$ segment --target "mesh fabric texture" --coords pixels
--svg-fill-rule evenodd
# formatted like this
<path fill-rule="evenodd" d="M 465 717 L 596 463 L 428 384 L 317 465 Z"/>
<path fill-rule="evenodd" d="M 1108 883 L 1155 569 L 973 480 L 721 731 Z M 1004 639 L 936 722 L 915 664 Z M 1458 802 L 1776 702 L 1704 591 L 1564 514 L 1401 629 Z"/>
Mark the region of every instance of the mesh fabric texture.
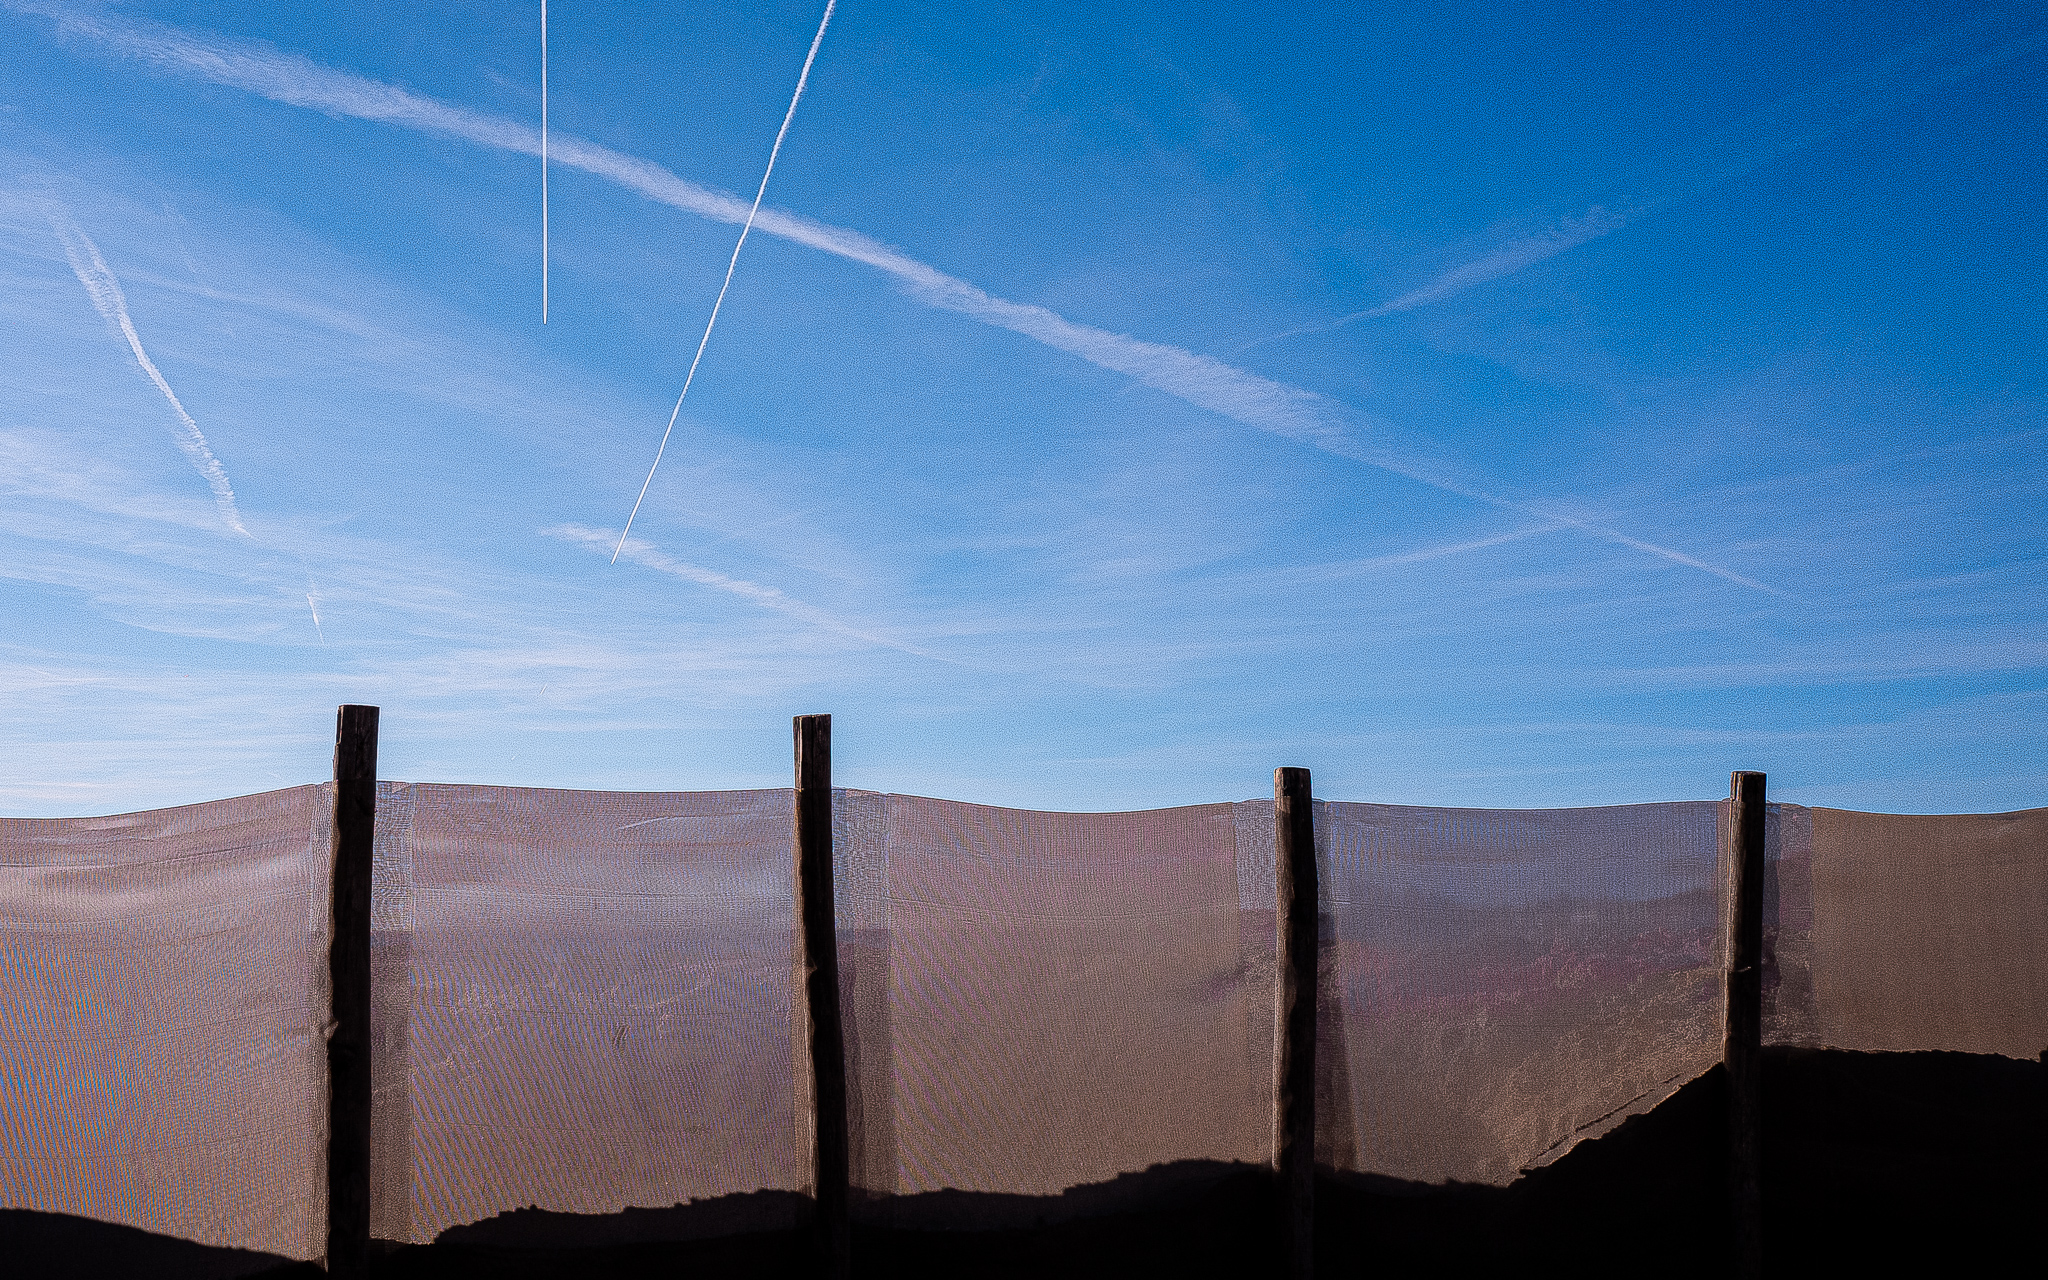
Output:
<path fill-rule="evenodd" d="M 0 1206 L 77 1215 L 199 1241 L 309 1260 L 325 1250 L 327 956 L 332 790 L 315 785 L 192 806 L 102 818 L 0 821 Z"/>
<path fill-rule="evenodd" d="M 652 794 L 386 783 L 380 786 L 373 911 L 373 1235 L 425 1243 L 448 1227 L 527 1207 L 583 1215 L 671 1205 L 727 1193 L 802 1187 L 796 1144 L 791 1032 L 792 802 L 789 790 Z"/>
<path fill-rule="evenodd" d="M 1273 1015 L 1270 964 L 1262 980 L 1247 966 L 1241 946 L 1236 829 L 1231 804 L 1099 815 L 1024 811 L 897 795 L 842 791 L 836 798 L 835 878 L 857 1185 L 868 1200 L 946 1190 L 1040 1197 L 1178 1160 L 1266 1160 L 1270 1119 L 1270 1027 L 1261 1052 L 1254 1024 Z M 992 1198 L 924 1198 L 917 1224 L 966 1228 L 1003 1222 L 1006 1205 Z"/>
<path fill-rule="evenodd" d="M 1335 1167 L 1427 1182 L 1459 1181 L 1504 1184 L 1620 1115 L 1652 1103 L 1719 1060 L 1721 1033 L 1719 803 L 1680 803 L 1565 810 L 1466 810 L 1330 803 L 1318 807 L 1328 985 L 1319 1022 L 1319 1057 L 1342 1055 L 1342 1064 L 1320 1065 L 1318 1160 Z"/>
<path fill-rule="evenodd" d="M 791 792 L 618 793 L 380 783 L 373 894 L 373 1234 L 413 1243 L 523 1207 L 594 1216 L 807 1183 L 803 1082 L 795 1071 Z M 1269 1159 L 1274 1001 L 1272 803 L 1257 801 L 1103 815 L 1025 811 L 870 792 L 834 792 L 834 876 L 857 1213 L 905 1226 L 987 1227 L 1043 1215 L 1047 1196 L 1173 1163 Z M 197 1240 L 310 1259 L 324 1242 L 326 963 L 332 787 L 316 786 L 110 819 L 0 820 L 0 1206 L 77 1214 Z M 1317 1063 L 1318 1161 L 1343 1170 L 1421 1181 L 1504 1183 L 1663 1097 L 1720 1058 L 1726 806 L 1707 802 L 1532 812 L 1318 803 L 1315 824 L 1322 894 Z M 1908 818 L 1773 804 L 1766 815 L 1765 1040 L 1860 1050 L 1947 1050 L 2033 1058 L 2048 1046 L 2048 812 Z"/>
<path fill-rule="evenodd" d="M 1995 815 L 1893 815 L 1787 806 L 1782 818 L 1782 855 L 1776 864 L 1776 902 L 1765 903 L 1777 937 L 1778 1008 L 1767 1007 L 1767 1038 L 1775 1042 L 1872 1051 L 1944 1050 L 2035 1059 L 2048 1050 L 2048 951 L 2041 942 L 2048 925 L 2048 809 Z"/>

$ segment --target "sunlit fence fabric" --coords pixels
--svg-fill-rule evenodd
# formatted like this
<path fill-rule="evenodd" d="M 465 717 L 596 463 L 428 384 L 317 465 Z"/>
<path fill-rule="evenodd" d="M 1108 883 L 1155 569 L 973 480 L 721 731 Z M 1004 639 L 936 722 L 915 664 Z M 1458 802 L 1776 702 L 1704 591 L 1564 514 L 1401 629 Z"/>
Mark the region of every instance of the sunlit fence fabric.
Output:
<path fill-rule="evenodd" d="M 789 791 L 651 794 L 387 784 L 380 789 L 373 889 L 373 1235 L 403 1241 L 430 1242 L 443 1228 L 530 1206 L 567 1213 L 600 1214 L 746 1191 L 800 1188 L 791 1043 L 792 805 Z"/>
<path fill-rule="evenodd" d="M 613 793 L 382 783 L 373 892 L 373 1234 L 408 1242 L 525 1207 L 592 1216 L 806 1184 L 806 1101 L 795 1043 L 791 792 Z M 1266 800 L 1103 815 L 1036 812 L 844 790 L 834 798 L 835 882 L 856 1212 L 900 1225 L 987 1227 L 1044 1216 L 1048 1196 L 1151 1169 L 1264 1162 L 1270 1156 L 1275 983 L 1272 804 Z M 330 787 L 309 787 L 116 819 L 0 821 L 0 1205 L 90 1216 L 213 1243 L 313 1258 L 323 1243 Z M 1322 902 L 1317 1058 L 1318 1158 L 1326 1167 L 1407 1180 L 1504 1183 L 1662 1098 L 1719 1059 L 1722 1025 L 1725 805 L 1702 803 L 1499 812 L 1321 802 L 1315 813 Z M 1920 819 L 1772 805 L 1767 823 L 1765 1032 L 1768 1043 L 2037 1056 L 2048 1042 L 2048 812 Z M 762 1199 L 748 1226 L 793 1225 L 788 1196 Z"/>
<path fill-rule="evenodd" d="M 318 1257 L 325 1243 L 326 1058 L 331 787 L 310 786 L 212 803 L 108 818 L 0 821 L 0 1206 L 73 1214 L 218 1245 L 246 1247 L 300 1259 Z"/>
<path fill-rule="evenodd" d="M 1681 803 L 1573 810 L 1489 811 L 1328 803 L 1319 815 L 1334 992 L 1326 992 L 1319 1030 L 1349 1077 L 1333 1086 L 1319 1143 L 1325 1164 L 1416 1180 L 1502 1183 L 1635 1105 L 1653 1102 L 1719 1059 L 1721 1034 L 1718 804 Z"/>
<path fill-rule="evenodd" d="M 1270 1050 L 1258 1051 L 1258 1020 L 1272 1021 L 1271 971 L 1248 967 L 1241 944 L 1235 814 L 1228 804 L 1116 814 L 1045 813 L 872 793 L 841 793 L 836 807 L 835 858 L 856 1146 L 855 1182 L 871 1198 L 947 1190 L 1041 1196 L 1179 1160 L 1264 1160 L 1270 1121 Z M 1005 1205 L 986 1198 L 922 1203 L 917 1221 L 961 1227 L 1001 1222 Z"/>

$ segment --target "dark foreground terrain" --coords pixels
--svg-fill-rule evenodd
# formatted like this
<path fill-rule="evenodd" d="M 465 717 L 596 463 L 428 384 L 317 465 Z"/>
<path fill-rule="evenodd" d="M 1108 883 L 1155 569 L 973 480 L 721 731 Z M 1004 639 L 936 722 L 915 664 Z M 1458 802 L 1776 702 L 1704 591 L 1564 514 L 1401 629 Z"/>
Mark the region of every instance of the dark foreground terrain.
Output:
<path fill-rule="evenodd" d="M 1774 1050 L 1765 1055 L 1766 1268 L 1781 1275 L 2039 1272 L 2048 1191 L 2048 1063 L 1966 1055 Z M 1320 1276 L 1726 1276 L 1720 1152 L 1722 1085 L 1718 1070 L 1689 1084 L 1665 1102 L 1505 1189 L 1342 1176 L 1318 1185 L 1318 1271 Z M 1003 1198 L 1010 1217 L 1039 1225 L 991 1233 L 916 1229 L 902 1224 L 974 1210 L 973 1197 L 949 1194 L 901 1203 L 895 1225 L 856 1229 L 855 1275 L 913 1277 L 1262 1277 L 1273 1273 L 1266 1182 L 1256 1169 L 1193 1163 L 1154 1169 L 1042 1202 Z M 378 1258 L 376 1274 L 394 1280 L 435 1277 L 767 1277 L 808 1274 L 803 1242 L 789 1231 L 748 1231 L 677 1241 L 726 1226 L 787 1217 L 790 1197 L 767 1193 L 671 1210 L 639 1210 L 597 1219 L 526 1211 L 448 1232 L 435 1245 L 393 1248 Z M 0 1270 L 13 1277 L 312 1277 L 319 1269 L 56 1215 L 0 1210 Z"/>

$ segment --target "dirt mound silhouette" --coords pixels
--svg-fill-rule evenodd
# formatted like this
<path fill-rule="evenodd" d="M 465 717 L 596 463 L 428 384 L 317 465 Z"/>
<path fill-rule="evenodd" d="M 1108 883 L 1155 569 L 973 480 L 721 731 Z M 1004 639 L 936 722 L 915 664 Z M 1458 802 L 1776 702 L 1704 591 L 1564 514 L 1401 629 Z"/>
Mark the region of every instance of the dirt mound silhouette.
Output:
<path fill-rule="evenodd" d="M 1952 1053 L 1879 1054 L 1773 1049 L 1765 1055 L 1766 1264 L 1776 1272 L 1984 1271 L 2030 1241 L 2048 1190 L 2048 1063 Z M 1325 1175 L 1318 1184 L 1318 1267 L 1320 1275 L 1725 1276 L 1721 1162 L 1722 1082 L 1717 1069 L 1688 1084 L 1663 1103 L 1508 1186 L 1428 1185 L 1360 1175 Z M 944 1192 L 867 1206 L 854 1237 L 856 1275 L 911 1280 L 972 1277 L 1262 1277 L 1272 1272 L 1270 1189 L 1264 1171 L 1244 1165 L 1186 1161 L 1041 1198 Z M 770 1192 L 598 1217 L 525 1210 L 449 1230 L 433 1244 L 381 1250 L 375 1273 L 391 1280 L 436 1277 L 798 1277 L 813 1273 L 805 1236 L 785 1225 L 803 1212 L 802 1198 Z M 254 1253 L 217 1249 L 61 1215 L 0 1211 L 0 1243 L 11 1275 L 69 1280 L 148 1275 L 175 1280 L 315 1276 L 319 1269 Z M 928 1224 L 969 1219 L 1015 1222 L 1002 1230 L 948 1231 Z"/>

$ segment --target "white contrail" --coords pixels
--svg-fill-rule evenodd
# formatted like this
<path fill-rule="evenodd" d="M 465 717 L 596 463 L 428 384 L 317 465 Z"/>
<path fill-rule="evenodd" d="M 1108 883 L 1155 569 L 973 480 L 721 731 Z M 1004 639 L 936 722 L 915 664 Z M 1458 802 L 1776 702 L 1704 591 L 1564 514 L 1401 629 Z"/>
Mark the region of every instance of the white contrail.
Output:
<path fill-rule="evenodd" d="M 1359 315 L 1378 316 L 1409 310 L 1519 270 L 1622 228 L 1630 219 L 1630 212 L 1615 213 L 1596 206 L 1580 217 L 1565 219 L 1550 229 L 1507 242 L 1479 258 L 1446 272 L 1430 283 Z"/>
<path fill-rule="evenodd" d="M 2037 50 L 2048 43 L 2048 32 L 2037 28 L 1999 41 L 1995 21 L 1973 20 L 1866 67 L 1835 76 L 1814 89 L 1789 96 L 1733 126 L 1689 161 L 1687 173 L 1652 186 L 1656 194 L 1626 202 L 1617 212 L 1596 204 L 1580 217 L 1564 219 L 1548 229 L 1517 237 L 1386 303 L 1319 324 L 1298 327 L 1255 340 L 1243 349 L 1286 338 L 1322 332 L 1360 321 L 1415 309 L 1502 277 L 1619 230 L 1642 215 L 1752 171 L 1778 157 L 1821 140 L 1937 88 Z"/>
<path fill-rule="evenodd" d="M 1490 548 L 1550 533 L 1565 527 L 1559 523 L 1545 523 L 1523 527 L 1486 537 L 1349 561 L 1307 566 L 1268 574 L 1296 579 L 1324 579 L 1360 576 L 1389 568 L 1396 568 Z"/>
<path fill-rule="evenodd" d="M 1324 332 L 1364 319 L 1375 318 L 1414 309 L 1520 270 L 1612 232 L 1628 224 L 1634 212 L 1611 212 L 1596 205 L 1579 218 L 1568 218 L 1545 230 L 1513 239 L 1470 261 L 1446 271 L 1430 282 L 1379 306 L 1357 311 L 1328 322 L 1289 329 L 1245 344 L 1244 350 L 1286 338 Z"/>
<path fill-rule="evenodd" d="M 547 0 L 541 0 L 540 9 L 541 56 L 540 90 L 541 150 L 541 178 L 543 249 L 543 324 L 547 324 L 548 314 L 548 215 L 547 158 L 548 120 L 547 109 Z"/>
<path fill-rule="evenodd" d="M 750 219 L 766 233 L 881 270 L 924 302 L 1033 339 L 1235 421 L 1456 494 L 1542 518 L 1555 518 L 1467 488 L 1360 444 L 1343 425 L 1344 409 L 1323 396 L 1239 369 L 1206 355 L 1077 324 L 1044 307 L 1006 301 L 857 232 L 772 209 L 758 211 L 732 196 L 701 187 L 652 162 L 578 139 L 554 137 L 550 143 L 550 160 L 601 177 L 669 207 L 737 225 Z M 10 0 L 0 0 L 5 7 L 47 15 L 66 32 L 169 70 L 257 93 L 278 102 L 411 128 L 520 154 L 538 155 L 541 139 L 530 126 L 447 104 L 260 45 L 199 38 L 156 23 L 113 20 Z M 1583 532 L 1644 551 L 1670 562 L 1698 567 L 1696 559 L 1581 522 L 1566 522 Z M 1737 574 L 1707 569 L 1727 581 L 1768 590 Z"/>
<path fill-rule="evenodd" d="M 1742 587 L 1786 599 L 1798 599 L 1795 595 L 1687 554 L 1622 533 L 1582 516 L 1564 512 L 1547 503 L 1516 501 L 1431 472 L 1388 451 L 1377 451 L 1362 447 L 1347 436 L 1333 440 L 1311 442 L 1330 453 L 1354 459 L 1432 487 L 1509 512 L 1566 527 L 1592 538 L 1613 543 L 1677 565 L 1694 569 Z"/>
<path fill-rule="evenodd" d="M 120 286 L 91 238 L 63 212 L 53 208 L 47 214 L 73 269 L 97 310 L 125 339 L 140 367 L 168 401 L 181 427 L 176 442 L 208 482 L 223 520 L 236 532 L 250 537 L 240 518 L 231 484 L 201 431 L 143 347 L 131 319 Z"/>
<path fill-rule="evenodd" d="M 1664 560 L 1670 563 L 1691 568 L 1740 586 L 1787 600 L 1800 600 L 1800 595 L 1755 580 L 1678 551 L 1626 535 L 1605 526 L 1547 508 L 1540 504 L 1529 505 L 1502 501 L 1501 505 L 1522 513 L 1550 519 L 1592 537 L 1614 543 Z"/>
<path fill-rule="evenodd" d="M 1323 397 L 1234 368 L 1210 357 L 1074 323 L 1045 308 L 1002 300 L 858 232 L 818 223 L 774 208 L 756 211 L 740 199 L 687 181 L 660 165 L 583 140 L 550 135 L 549 160 L 605 179 L 669 207 L 738 226 L 754 215 L 756 228 L 777 237 L 881 270 L 924 302 L 1015 332 L 1245 424 L 1305 440 L 1339 430 L 1330 423 L 1337 407 Z M 162 68 L 246 90 L 285 104 L 411 128 L 520 154 L 539 155 L 540 135 L 531 126 L 451 105 L 259 45 L 200 38 L 154 23 L 117 20 L 5 0 L 5 7 L 47 15 L 64 31 Z"/>
<path fill-rule="evenodd" d="M 316 630 L 316 634 L 319 638 L 324 647 L 324 631 L 321 626 L 316 603 L 312 594 L 308 591 L 306 598 Z"/>
<path fill-rule="evenodd" d="M 615 563 L 664 453 L 682 404 L 701 360 L 736 267 L 737 260 L 748 234 L 752 229 L 777 158 L 806 85 L 808 77 L 837 0 L 828 0 L 819 26 L 809 49 L 790 103 L 773 145 L 760 185 L 736 243 L 723 281 L 653 462 L 609 562 Z"/>
<path fill-rule="evenodd" d="M 933 652 L 886 635 L 853 627 L 828 613 L 790 597 L 777 588 L 744 580 L 675 559 L 643 540 L 621 540 L 624 557 L 634 563 L 748 600 L 754 604 L 853 639 L 913 655 L 949 662 L 953 661 Z M 543 534 L 591 547 L 601 553 L 613 539 L 609 531 L 568 524 L 543 530 Z M 614 562 L 620 551 L 613 551 Z"/>

